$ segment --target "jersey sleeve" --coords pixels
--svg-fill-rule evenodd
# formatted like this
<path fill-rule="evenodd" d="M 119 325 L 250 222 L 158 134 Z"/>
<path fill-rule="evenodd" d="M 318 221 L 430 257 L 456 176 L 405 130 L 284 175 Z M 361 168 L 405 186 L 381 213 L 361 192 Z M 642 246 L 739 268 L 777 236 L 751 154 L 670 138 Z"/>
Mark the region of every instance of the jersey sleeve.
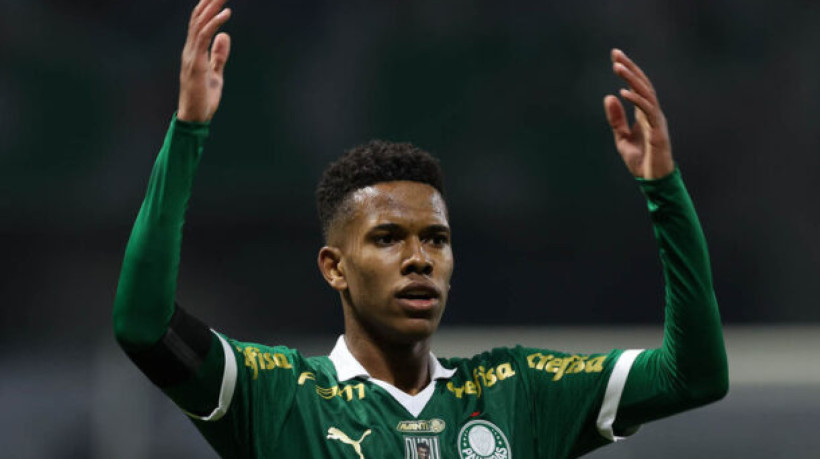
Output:
<path fill-rule="evenodd" d="M 660 348 L 646 351 L 638 355 L 630 372 L 618 410 L 615 426 L 616 432 L 628 432 L 643 423 L 702 405 L 722 398 L 728 392 L 728 366 L 717 302 L 713 286 L 708 252 L 704 236 L 692 203 L 683 183 L 680 172 L 676 171 L 661 180 L 641 180 L 641 189 L 646 197 L 663 268 L 665 287 L 665 316 L 663 344 Z"/>
<path fill-rule="evenodd" d="M 114 336 L 126 353 L 151 381 L 171 395 L 175 402 L 188 412 L 204 415 L 218 409 L 223 374 L 226 369 L 223 348 L 219 338 L 202 323 L 176 305 L 175 296 L 184 218 L 194 177 L 209 129 L 208 123 L 183 123 L 174 117 L 155 162 L 148 184 L 146 195 L 138 214 L 126 248 L 113 309 Z M 191 390 L 173 391 L 182 384 Z"/>
<path fill-rule="evenodd" d="M 691 201 L 677 168 L 671 175 L 658 180 L 639 180 L 641 188 L 646 197 L 663 267 L 666 300 L 663 344 L 660 348 L 648 350 L 614 350 L 606 354 L 569 354 L 529 348 L 516 348 L 534 404 L 539 454 L 551 457 L 577 457 L 609 442 L 618 440 L 636 431 L 643 423 L 702 405 L 722 398 L 728 390 L 727 362 L 716 298 L 713 288 L 706 243 Z"/>
<path fill-rule="evenodd" d="M 542 349 L 518 347 L 512 351 L 518 360 L 518 367 L 523 369 L 525 383 L 532 398 L 534 426 L 539 457 L 576 457 L 611 441 L 608 437 L 614 417 L 613 407 L 617 407 L 633 360 L 639 351 L 628 351 L 614 350 L 608 353 L 596 354 L 572 354 Z"/>
<path fill-rule="evenodd" d="M 222 457 L 256 457 L 258 452 L 268 450 L 271 444 L 276 444 L 289 411 L 293 408 L 298 379 L 299 375 L 310 369 L 308 362 L 298 351 L 282 346 L 271 347 L 253 343 L 242 342 L 217 334 L 226 363 L 222 375 L 219 407 L 206 415 L 188 414 L 206 439 Z M 172 392 L 184 393 L 196 384 L 192 380 L 175 388 Z"/>

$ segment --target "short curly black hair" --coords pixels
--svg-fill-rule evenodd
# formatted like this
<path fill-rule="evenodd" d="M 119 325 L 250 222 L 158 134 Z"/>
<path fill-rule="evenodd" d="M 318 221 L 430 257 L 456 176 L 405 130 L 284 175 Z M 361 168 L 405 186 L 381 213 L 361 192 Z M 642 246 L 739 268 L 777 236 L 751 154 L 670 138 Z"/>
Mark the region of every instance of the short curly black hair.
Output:
<path fill-rule="evenodd" d="M 381 140 L 373 140 L 348 150 L 336 161 L 330 164 L 323 173 L 316 190 L 317 209 L 324 237 L 328 239 L 331 226 L 347 197 L 357 190 L 377 183 L 393 181 L 413 181 L 428 184 L 437 190 L 444 197 L 444 177 L 439 161 L 429 153 L 409 143 L 399 143 Z"/>

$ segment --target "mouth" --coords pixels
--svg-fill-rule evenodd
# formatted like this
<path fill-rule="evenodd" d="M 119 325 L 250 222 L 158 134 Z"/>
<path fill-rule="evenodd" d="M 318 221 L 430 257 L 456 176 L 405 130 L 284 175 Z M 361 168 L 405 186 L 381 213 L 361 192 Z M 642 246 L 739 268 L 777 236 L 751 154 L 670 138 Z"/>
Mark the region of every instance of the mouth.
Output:
<path fill-rule="evenodd" d="M 419 313 L 426 313 L 431 311 L 434 307 L 438 305 L 441 296 L 439 290 L 434 286 L 430 284 L 418 282 L 414 282 L 405 286 L 396 292 L 395 296 L 401 306 L 410 312 Z"/>

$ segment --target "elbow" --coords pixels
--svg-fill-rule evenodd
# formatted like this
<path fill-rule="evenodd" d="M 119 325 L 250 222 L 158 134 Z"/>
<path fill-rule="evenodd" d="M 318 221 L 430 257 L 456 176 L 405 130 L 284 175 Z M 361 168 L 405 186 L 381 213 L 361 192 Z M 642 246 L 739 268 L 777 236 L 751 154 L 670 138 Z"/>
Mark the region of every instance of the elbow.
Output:
<path fill-rule="evenodd" d="M 113 316 L 113 326 L 114 336 L 117 342 L 124 351 L 129 352 L 147 349 L 155 344 L 161 338 L 165 331 L 165 327 L 161 327 L 156 324 L 150 323 L 147 318 L 134 315 L 122 312 L 117 312 L 116 307 Z"/>
<path fill-rule="evenodd" d="M 145 343 L 143 337 L 141 337 L 132 321 L 128 320 L 124 314 L 114 314 L 113 323 L 114 337 L 120 347 L 127 351 L 147 347 L 148 343 Z"/>
<path fill-rule="evenodd" d="M 702 405 L 713 403 L 725 398 L 729 390 L 728 378 L 727 380 L 711 385 L 709 387 L 699 391 L 698 395 L 698 399 Z"/>
<path fill-rule="evenodd" d="M 685 397 L 692 403 L 693 407 L 705 405 L 716 402 L 726 397 L 729 390 L 729 384 L 728 369 L 723 368 L 718 371 L 710 372 L 706 377 L 700 378 L 685 391 Z"/>
<path fill-rule="evenodd" d="M 728 395 L 730 383 L 729 380 L 728 369 L 725 369 L 721 374 L 717 388 L 714 394 L 715 397 L 713 401 L 717 401 L 724 398 Z"/>

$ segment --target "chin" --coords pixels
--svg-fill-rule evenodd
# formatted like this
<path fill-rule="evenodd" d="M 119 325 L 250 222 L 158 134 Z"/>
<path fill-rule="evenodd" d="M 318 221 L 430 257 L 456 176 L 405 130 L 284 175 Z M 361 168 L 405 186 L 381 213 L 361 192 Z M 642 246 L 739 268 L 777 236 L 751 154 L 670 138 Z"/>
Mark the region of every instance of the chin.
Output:
<path fill-rule="evenodd" d="M 391 341 L 407 344 L 418 342 L 431 338 L 438 328 L 438 321 L 433 322 L 429 319 L 405 319 L 404 323 L 400 324 L 395 330 L 393 335 L 388 337 Z"/>

